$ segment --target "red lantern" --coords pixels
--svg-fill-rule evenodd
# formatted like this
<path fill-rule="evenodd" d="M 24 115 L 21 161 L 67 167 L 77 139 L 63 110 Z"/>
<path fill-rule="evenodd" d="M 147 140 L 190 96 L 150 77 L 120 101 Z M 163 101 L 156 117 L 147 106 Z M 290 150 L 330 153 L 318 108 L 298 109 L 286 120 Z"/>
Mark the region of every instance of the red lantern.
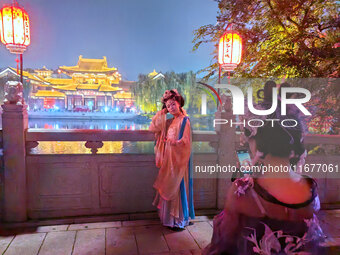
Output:
<path fill-rule="evenodd" d="M 235 69 L 238 64 L 239 64 L 241 60 L 242 50 L 242 39 L 240 35 L 236 32 L 231 30 L 227 30 L 220 39 L 219 44 L 219 50 L 218 61 L 222 68 L 226 70 L 227 71 Z"/>
<path fill-rule="evenodd" d="M 26 49 L 26 48 L 30 43 L 30 34 L 29 21 L 29 17 L 26 11 L 22 8 L 17 5 L 19 4 L 14 4 L 10 6 L 4 6 L 0 11 L 0 35 L 2 43 L 6 45 L 7 49 L 12 53 L 17 54 L 22 54 Z"/>

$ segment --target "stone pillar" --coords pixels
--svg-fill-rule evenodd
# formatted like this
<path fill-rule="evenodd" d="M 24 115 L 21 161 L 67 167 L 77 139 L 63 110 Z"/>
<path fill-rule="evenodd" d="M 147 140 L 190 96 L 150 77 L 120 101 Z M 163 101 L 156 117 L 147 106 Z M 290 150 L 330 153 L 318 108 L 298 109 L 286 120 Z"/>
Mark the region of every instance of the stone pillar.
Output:
<path fill-rule="evenodd" d="M 27 207 L 26 170 L 25 134 L 28 128 L 28 124 L 27 105 L 22 105 L 12 104 L 3 104 L 2 107 L 3 111 L 2 116 L 3 144 L 4 164 L 4 189 L 3 212 L 3 221 L 8 222 L 21 222 L 27 220 Z"/>
<path fill-rule="evenodd" d="M 222 105 L 219 105 L 219 109 L 215 114 L 215 119 L 224 119 L 229 122 L 226 124 L 216 125 L 215 129 L 219 137 L 218 152 L 218 164 L 221 166 L 226 166 L 229 164 L 232 166 L 236 165 L 237 159 L 236 154 L 235 141 L 236 135 L 235 130 L 235 126 L 230 127 L 230 122 L 231 118 L 234 122 L 235 119 L 232 113 L 232 105 L 230 96 L 221 95 Z M 218 209 L 223 209 L 224 207 L 227 191 L 231 184 L 230 178 L 223 178 L 222 174 L 217 174 L 217 205 Z M 231 174 L 227 175 L 231 177 Z M 225 173 L 224 177 L 226 177 Z"/>

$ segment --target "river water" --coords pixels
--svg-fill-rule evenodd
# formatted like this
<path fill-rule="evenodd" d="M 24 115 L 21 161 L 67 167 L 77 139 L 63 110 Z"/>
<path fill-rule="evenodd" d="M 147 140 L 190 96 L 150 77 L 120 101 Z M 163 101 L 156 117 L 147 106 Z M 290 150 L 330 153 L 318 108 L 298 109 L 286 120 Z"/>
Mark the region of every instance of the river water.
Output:
<path fill-rule="evenodd" d="M 143 121 L 133 120 L 81 120 L 59 119 L 33 119 L 29 118 L 29 129 L 47 129 L 51 130 L 72 129 L 90 129 L 113 130 L 147 130 L 150 124 L 150 120 Z M 54 142 L 39 142 L 39 146 L 32 150 L 32 154 L 88 154 L 92 152 L 85 147 L 85 142 L 61 142 L 58 141 Z M 103 142 L 104 146 L 98 150 L 98 153 L 153 153 L 154 142 Z M 191 124 L 194 130 L 213 130 L 211 118 L 192 118 Z M 204 153 L 209 152 L 213 153 L 214 151 L 207 142 L 193 142 L 193 148 L 194 152 Z"/>
<path fill-rule="evenodd" d="M 139 122 L 131 120 L 81 120 L 59 119 L 29 119 L 29 128 L 32 129 L 42 128 L 45 129 L 53 129 L 57 130 L 64 129 L 91 129 L 112 130 L 147 130 L 150 124 L 150 119 L 149 121 Z"/>

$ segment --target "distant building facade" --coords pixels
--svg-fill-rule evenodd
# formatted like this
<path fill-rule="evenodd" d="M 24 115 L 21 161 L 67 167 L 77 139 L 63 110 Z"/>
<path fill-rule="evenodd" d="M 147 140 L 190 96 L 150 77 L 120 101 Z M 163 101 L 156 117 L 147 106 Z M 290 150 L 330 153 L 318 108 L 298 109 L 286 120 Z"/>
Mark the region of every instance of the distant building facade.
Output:
<path fill-rule="evenodd" d="M 47 66 L 43 66 L 43 68 L 41 69 L 35 69 L 34 72 L 39 76 L 44 78 L 51 77 L 52 73 L 53 75 L 53 70 L 50 70 L 45 67 Z"/>
<path fill-rule="evenodd" d="M 154 68 L 153 72 L 149 73 L 148 76 L 150 78 L 154 80 L 159 79 L 164 79 L 165 77 L 161 72 L 159 73 L 158 74 Z"/>
<path fill-rule="evenodd" d="M 76 66 L 60 66 L 56 74 L 45 67 L 41 69 L 37 69 L 32 73 L 24 72 L 24 80 L 29 82 L 32 87 L 28 102 L 30 110 L 39 110 L 50 109 L 74 111 L 129 111 L 134 109 L 134 100 L 132 96 L 131 89 L 135 84 L 135 82 L 129 81 L 122 81 L 121 75 L 115 67 L 108 67 L 107 60 L 105 56 L 101 59 L 89 59 L 79 56 L 78 62 Z M 0 73 L 0 77 L 9 74 L 14 75 L 18 75 L 14 68 L 8 68 Z"/>

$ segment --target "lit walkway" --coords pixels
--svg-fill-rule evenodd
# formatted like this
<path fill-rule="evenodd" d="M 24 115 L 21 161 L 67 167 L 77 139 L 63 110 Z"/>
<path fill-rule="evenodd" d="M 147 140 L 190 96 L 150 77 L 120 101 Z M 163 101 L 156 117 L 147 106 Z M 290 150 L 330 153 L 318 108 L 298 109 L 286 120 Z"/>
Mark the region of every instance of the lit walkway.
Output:
<path fill-rule="evenodd" d="M 20 229 L 21 233 L 16 235 L 0 236 L 0 254 L 11 255 L 44 255 L 91 254 L 95 255 L 112 254 L 116 255 L 125 254 L 129 255 L 136 254 L 200 254 L 202 249 L 210 242 L 211 236 L 213 231 L 211 217 L 204 216 L 200 216 L 194 221 L 194 225 L 186 227 L 188 228 L 181 232 L 173 232 L 160 225 L 158 220 L 154 219 L 149 220 L 117 221 L 81 224 L 69 224 Z M 339 254 L 340 232 L 340 210 L 322 211 L 320 217 L 322 223 L 327 233 L 335 238 L 332 242 L 328 242 L 328 245 L 337 247 L 330 248 L 335 252 L 329 254 Z"/>

